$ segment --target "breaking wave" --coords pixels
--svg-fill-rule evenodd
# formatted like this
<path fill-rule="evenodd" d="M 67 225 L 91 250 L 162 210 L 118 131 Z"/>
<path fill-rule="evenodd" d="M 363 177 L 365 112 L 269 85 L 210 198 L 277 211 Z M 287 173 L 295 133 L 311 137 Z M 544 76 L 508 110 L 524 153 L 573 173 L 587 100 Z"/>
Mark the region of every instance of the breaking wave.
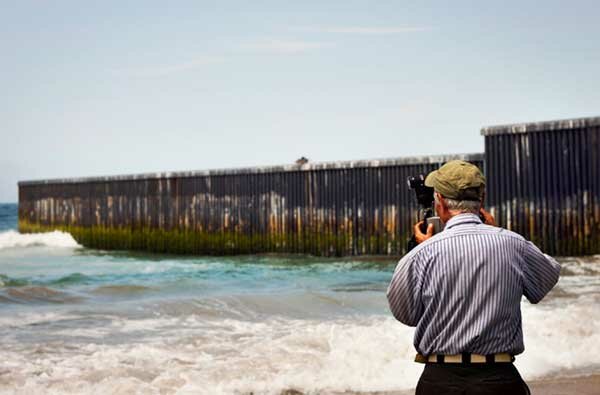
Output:
<path fill-rule="evenodd" d="M 4 385 L 18 389 L 17 393 L 109 393 L 280 394 L 288 389 L 306 393 L 342 393 L 404 391 L 414 387 L 423 366 L 413 362 L 412 329 L 400 324 L 389 316 L 349 317 L 331 320 L 298 319 L 277 317 L 256 321 L 233 319 L 210 319 L 195 314 L 177 317 L 158 315 L 154 318 L 139 319 L 117 315 L 50 315 L 46 313 L 33 317 L 21 312 L 9 322 L 0 325 L 8 341 L 3 351 L 11 363 L 4 368 Z M 578 303 L 555 309 L 527 306 L 524 310 L 527 351 L 517 358 L 517 365 L 526 380 L 560 375 L 564 372 L 591 367 L 597 368 L 600 363 L 600 319 L 595 317 L 597 300 L 583 298 Z M 49 334 L 54 342 L 24 344 L 10 340 L 17 328 Z"/>
<path fill-rule="evenodd" d="M 22 247 L 42 246 L 66 248 L 74 248 L 81 247 L 73 238 L 69 233 L 58 231 L 44 233 L 22 234 L 13 230 L 2 232 L 0 232 L 0 250 L 9 248 Z"/>
<path fill-rule="evenodd" d="M 48 285 L 64 286 L 74 284 L 83 284 L 93 281 L 90 277 L 85 275 L 81 273 L 73 273 L 68 275 L 49 282 Z"/>

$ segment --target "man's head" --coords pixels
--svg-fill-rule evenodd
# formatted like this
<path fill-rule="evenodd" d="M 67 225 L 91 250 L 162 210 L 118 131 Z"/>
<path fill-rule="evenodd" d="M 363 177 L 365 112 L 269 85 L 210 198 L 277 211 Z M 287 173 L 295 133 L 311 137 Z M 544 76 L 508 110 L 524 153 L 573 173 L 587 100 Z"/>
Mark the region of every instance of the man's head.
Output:
<path fill-rule="evenodd" d="M 436 204 L 436 210 L 442 221 L 446 222 L 453 216 L 462 213 L 478 213 L 484 196 L 485 186 L 485 178 L 478 167 L 470 163 L 459 160 L 455 160 L 446 163 L 441 167 L 428 175 L 425 180 L 425 185 L 434 188 Z"/>

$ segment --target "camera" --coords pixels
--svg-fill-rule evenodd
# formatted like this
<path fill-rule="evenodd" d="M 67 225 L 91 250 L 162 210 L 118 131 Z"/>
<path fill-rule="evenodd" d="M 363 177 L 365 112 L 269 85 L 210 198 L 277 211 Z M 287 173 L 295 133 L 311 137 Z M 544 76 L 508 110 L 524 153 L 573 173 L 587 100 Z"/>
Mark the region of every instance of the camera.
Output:
<path fill-rule="evenodd" d="M 434 233 L 438 233 L 443 229 L 443 225 L 439 217 L 434 215 L 434 189 L 425 185 L 425 177 L 422 173 L 416 176 L 409 176 L 407 179 L 407 184 L 410 190 L 414 190 L 418 204 L 421 208 L 421 215 L 418 217 L 422 218 L 423 223 L 421 225 L 420 229 L 422 233 L 426 233 L 429 224 L 433 224 L 434 228 Z M 412 250 L 417 244 L 414 234 L 409 241 L 407 247 L 407 251 Z"/>
<path fill-rule="evenodd" d="M 409 188 L 414 190 L 416 195 L 418 204 L 424 209 L 432 208 L 434 204 L 434 190 L 432 187 L 428 187 L 424 185 L 425 177 L 423 174 L 416 176 L 409 176 L 407 179 L 407 183 Z"/>

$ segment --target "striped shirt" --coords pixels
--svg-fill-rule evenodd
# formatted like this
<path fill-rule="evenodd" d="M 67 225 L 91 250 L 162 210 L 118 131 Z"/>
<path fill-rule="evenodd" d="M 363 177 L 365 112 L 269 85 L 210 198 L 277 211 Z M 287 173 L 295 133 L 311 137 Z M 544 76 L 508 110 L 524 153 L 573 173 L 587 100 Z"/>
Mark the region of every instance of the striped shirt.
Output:
<path fill-rule="evenodd" d="M 558 281 L 560 266 L 553 258 L 544 254 L 532 243 L 515 233 L 504 229 L 483 224 L 476 214 L 461 214 L 451 218 L 443 231 L 420 244 L 402 258 L 396 268 L 387 292 L 390 308 L 396 319 L 409 326 L 416 326 L 414 344 L 417 351 L 424 355 L 439 354 L 451 355 L 466 352 L 479 354 L 508 353 L 515 355 L 524 351 L 520 303 L 523 294 L 531 303 L 538 303 Z"/>

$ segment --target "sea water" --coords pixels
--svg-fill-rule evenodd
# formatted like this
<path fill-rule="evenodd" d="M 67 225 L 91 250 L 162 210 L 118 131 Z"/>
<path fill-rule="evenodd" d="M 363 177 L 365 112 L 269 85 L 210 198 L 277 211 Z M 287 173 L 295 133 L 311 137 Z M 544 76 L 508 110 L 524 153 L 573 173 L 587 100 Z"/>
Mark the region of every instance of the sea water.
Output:
<path fill-rule="evenodd" d="M 33 394 L 49 393 L 118 394 L 231 394 L 236 393 L 275 394 L 292 389 L 307 393 L 395 391 L 414 387 L 423 366 L 413 362 L 412 329 L 394 320 L 388 309 L 385 292 L 396 263 L 392 261 L 363 261 L 291 256 L 191 257 L 103 251 L 83 248 L 68 234 L 59 232 L 31 235 L 16 232 L 17 205 L 0 205 L 0 393 Z M 526 352 L 517 358 L 517 366 L 526 379 L 583 374 L 600 371 L 600 256 L 580 258 L 561 258 L 562 269 L 560 282 L 541 304 L 522 303 Z"/>

